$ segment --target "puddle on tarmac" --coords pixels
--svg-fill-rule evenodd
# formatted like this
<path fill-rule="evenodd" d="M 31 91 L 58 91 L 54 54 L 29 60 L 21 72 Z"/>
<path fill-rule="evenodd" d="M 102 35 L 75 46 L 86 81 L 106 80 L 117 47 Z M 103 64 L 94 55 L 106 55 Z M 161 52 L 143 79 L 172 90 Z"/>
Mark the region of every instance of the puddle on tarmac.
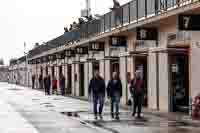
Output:
<path fill-rule="evenodd" d="M 39 105 L 48 105 L 52 103 L 50 103 L 42 103 Z"/>
<path fill-rule="evenodd" d="M 50 107 L 56 107 L 53 105 L 45 105 L 45 107 L 49 108 Z"/>
<path fill-rule="evenodd" d="M 7 90 L 16 91 L 21 91 L 23 89 L 14 88 L 10 88 Z"/>

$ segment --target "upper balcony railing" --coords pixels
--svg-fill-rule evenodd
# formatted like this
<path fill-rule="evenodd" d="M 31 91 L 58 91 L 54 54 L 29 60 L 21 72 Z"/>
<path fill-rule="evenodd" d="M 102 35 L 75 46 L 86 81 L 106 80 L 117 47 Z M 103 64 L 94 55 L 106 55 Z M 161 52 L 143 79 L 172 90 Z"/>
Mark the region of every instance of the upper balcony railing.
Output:
<path fill-rule="evenodd" d="M 80 40 L 84 39 L 114 30 L 116 28 L 124 26 L 131 23 L 135 23 L 141 20 L 161 14 L 172 9 L 181 7 L 194 2 L 199 1 L 197 0 L 132 0 L 132 1 L 124 5 L 117 9 L 107 13 L 108 14 L 103 15 L 100 19 L 89 22 L 81 25 L 79 30 L 80 34 Z"/>
<path fill-rule="evenodd" d="M 171 44 L 175 44 L 180 42 L 178 41 L 190 41 L 192 36 L 190 32 L 184 31 L 178 31 L 177 33 L 173 34 L 169 34 L 168 37 L 168 42 L 169 46 Z"/>

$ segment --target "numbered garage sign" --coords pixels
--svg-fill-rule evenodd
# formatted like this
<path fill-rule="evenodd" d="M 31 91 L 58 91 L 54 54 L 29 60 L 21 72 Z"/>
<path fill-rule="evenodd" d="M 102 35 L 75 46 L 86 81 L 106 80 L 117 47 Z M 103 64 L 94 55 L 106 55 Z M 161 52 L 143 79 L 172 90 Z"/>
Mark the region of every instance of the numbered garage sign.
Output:
<path fill-rule="evenodd" d="M 200 22 L 199 24 L 200 20 L 199 22 L 200 18 L 200 14 L 190 15 L 186 14 L 188 15 L 184 15 L 182 14 L 178 16 L 178 26 L 179 30 L 192 31 L 200 31 Z"/>

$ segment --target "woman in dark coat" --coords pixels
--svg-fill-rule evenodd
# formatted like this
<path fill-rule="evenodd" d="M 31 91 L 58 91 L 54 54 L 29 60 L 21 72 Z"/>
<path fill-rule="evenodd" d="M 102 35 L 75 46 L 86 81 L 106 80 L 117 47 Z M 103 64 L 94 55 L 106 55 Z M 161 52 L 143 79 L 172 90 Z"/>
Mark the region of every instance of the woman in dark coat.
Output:
<path fill-rule="evenodd" d="M 134 78 L 131 82 L 131 89 L 130 87 L 131 94 L 133 98 L 134 103 L 132 116 L 135 116 L 136 110 L 137 108 L 137 117 L 140 118 L 141 118 L 142 103 L 143 99 L 144 90 L 143 81 L 141 76 L 141 72 L 140 71 L 136 71 L 135 73 L 135 77 Z"/>

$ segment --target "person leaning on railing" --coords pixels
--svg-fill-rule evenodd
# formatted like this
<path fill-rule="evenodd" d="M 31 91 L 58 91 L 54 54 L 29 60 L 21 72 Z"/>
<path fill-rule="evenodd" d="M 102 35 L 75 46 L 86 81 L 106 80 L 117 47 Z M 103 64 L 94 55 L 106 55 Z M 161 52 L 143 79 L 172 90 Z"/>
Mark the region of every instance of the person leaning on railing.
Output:
<path fill-rule="evenodd" d="M 110 8 L 113 12 L 114 10 L 114 14 L 115 18 L 114 16 L 115 20 L 115 26 L 119 25 L 118 24 L 118 20 L 120 24 L 121 20 L 121 13 L 122 13 L 120 9 L 120 4 L 117 0 L 113 0 L 113 8 Z"/>

